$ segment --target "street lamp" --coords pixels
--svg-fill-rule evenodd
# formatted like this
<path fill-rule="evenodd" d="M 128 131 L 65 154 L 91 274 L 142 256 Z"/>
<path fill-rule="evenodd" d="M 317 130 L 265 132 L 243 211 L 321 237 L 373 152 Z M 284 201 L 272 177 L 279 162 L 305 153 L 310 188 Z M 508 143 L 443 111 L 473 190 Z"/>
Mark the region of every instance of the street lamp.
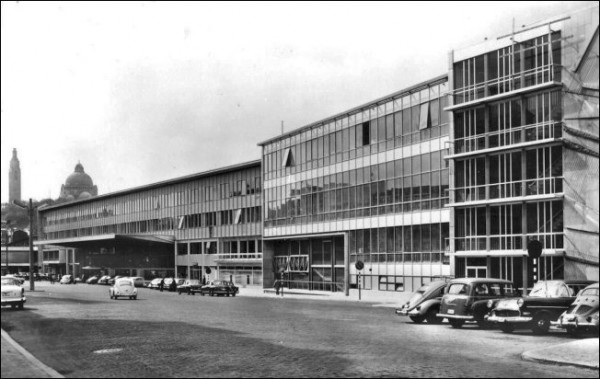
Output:
<path fill-rule="evenodd" d="M 16 200 L 13 200 L 13 204 L 23 209 L 28 209 L 29 229 L 29 273 L 30 287 L 30 291 L 34 291 L 35 287 L 34 280 L 34 264 L 35 258 L 33 248 L 33 212 L 35 208 L 33 205 L 32 199 L 30 197 L 28 206 Z"/>
<path fill-rule="evenodd" d="M 10 240 L 12 233 L 12 228 L 10 228 L 10 225 L 12 221 L 8 219 L 6 219 L 6 238 L 5 242 L 6 250 L 6 274 L 9 274 L 9 250 Z"/>

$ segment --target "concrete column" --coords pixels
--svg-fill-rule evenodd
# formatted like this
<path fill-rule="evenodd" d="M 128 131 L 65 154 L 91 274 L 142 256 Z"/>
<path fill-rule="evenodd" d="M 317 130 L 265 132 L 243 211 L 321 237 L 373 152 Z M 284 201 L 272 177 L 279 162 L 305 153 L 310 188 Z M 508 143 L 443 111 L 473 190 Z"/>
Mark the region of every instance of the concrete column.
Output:
<path fill-rule="evenodd" d="M 345 296 L 349 296 L 350 282 L 349 273 L 350 275 L 349 264 L 350 266 L 349 251 L 349 233 L 347 232 L 345 233 L 344 234 L 344 279 L 345 277 L 344 284 L 344 292 Z"/>

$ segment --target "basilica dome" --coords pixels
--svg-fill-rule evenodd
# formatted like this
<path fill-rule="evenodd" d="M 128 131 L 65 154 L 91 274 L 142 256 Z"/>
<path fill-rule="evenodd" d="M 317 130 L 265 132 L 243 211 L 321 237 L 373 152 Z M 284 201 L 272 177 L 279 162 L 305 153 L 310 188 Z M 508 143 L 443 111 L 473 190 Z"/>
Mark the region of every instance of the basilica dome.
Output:
<path fill-rule="evenodd" d="M 74 172 L 69 175 L 66 180 L 64 185 L 61 188 L 61 193 L 60 197 L 67 200 L 82 199 L 91 198 L 89 197 L 97 196 L 97 186 L 95 186 L 91 177 L 85 172 L 82 164 L 78 163 L 75 167 Z"/>

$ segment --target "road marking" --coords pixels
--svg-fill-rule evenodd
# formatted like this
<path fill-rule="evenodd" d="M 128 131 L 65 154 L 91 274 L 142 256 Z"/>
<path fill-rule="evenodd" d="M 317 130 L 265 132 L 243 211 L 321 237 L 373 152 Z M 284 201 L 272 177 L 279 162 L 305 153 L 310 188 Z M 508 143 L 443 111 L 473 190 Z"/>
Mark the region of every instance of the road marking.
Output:
<path fill-rule="evenodd" d="M 108 354 L 120 352 L 124 349 L 121 348 L 116 348 L 112 349 L 107 349 L 97 350 L 92 353 L 101 354 Z"/>

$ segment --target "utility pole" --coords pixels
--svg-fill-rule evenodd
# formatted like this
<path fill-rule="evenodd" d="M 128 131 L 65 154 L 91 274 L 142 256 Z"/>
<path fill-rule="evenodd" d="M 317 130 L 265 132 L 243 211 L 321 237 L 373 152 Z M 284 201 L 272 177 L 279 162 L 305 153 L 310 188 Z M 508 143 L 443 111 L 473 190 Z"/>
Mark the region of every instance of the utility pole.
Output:
<path fill-rule="evenodd" d="M 28 206 L 23 204 L 19 201 L 13 200 L 13 204 L 28 211 L 29 225 L 29 270 L 30 288 L 30 292 L 35 290 L 34 276 L 35 258 L 33 247 L 34 221 L 34 209 L 33 203 L 30 197 Z"/>

